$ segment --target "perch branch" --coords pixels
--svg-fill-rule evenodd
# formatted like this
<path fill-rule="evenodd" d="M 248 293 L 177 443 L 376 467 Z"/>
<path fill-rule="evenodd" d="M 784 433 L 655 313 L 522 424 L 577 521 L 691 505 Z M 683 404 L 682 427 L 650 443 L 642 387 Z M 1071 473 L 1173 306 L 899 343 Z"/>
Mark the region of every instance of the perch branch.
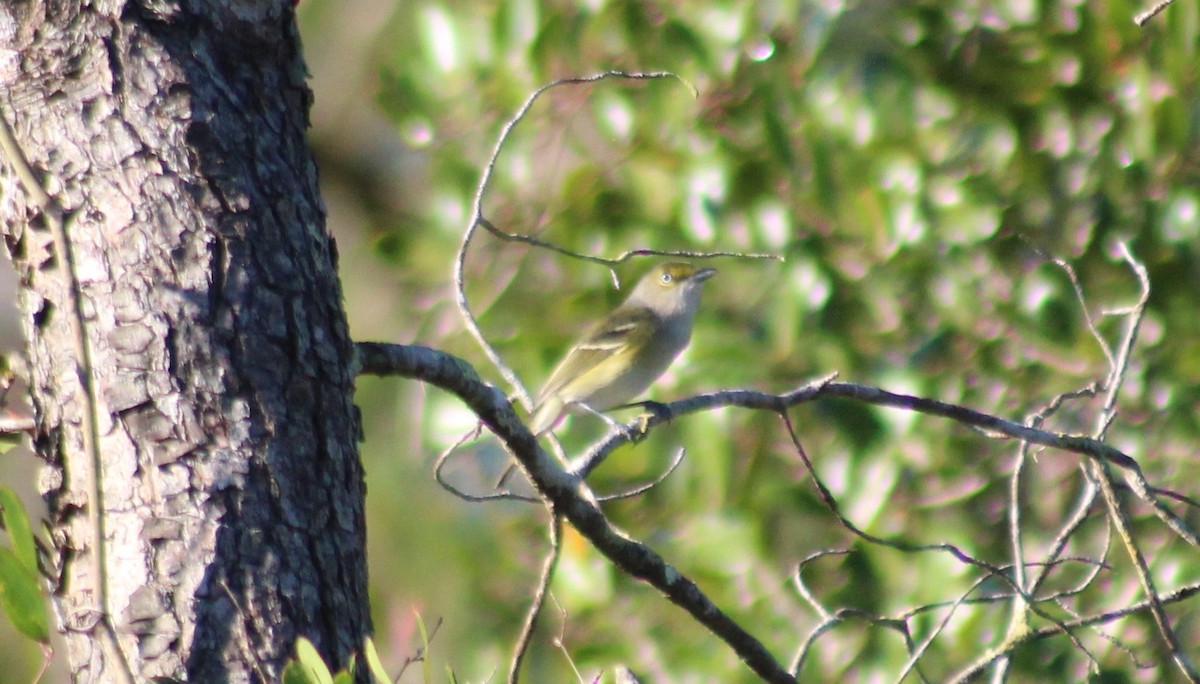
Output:
<path fill-rule="evenodd" d="M 520 419 L 512 404 L 501 390 L 482 381 L 470 364 L 449 354 L 424 347 L 362 342 L 355 344 L 357 372 L 376 375 L 397 375 L 427 382 L 452 393 L 463 401 L 514 457 L 541 497 L 551 503 L 554 511 L 567 519 L 598 550 L 624 572 L 655 587 L 733 649 L 749 668 L 765 681 L 795 683 L 794 679 L 760 642 L 713 603 L 692 580 L 683 575 L 653 550 L 613 527 L 604 515 L 591 491 L 581 479 L 563 470 L 556 460 L 544 450 Z"/>

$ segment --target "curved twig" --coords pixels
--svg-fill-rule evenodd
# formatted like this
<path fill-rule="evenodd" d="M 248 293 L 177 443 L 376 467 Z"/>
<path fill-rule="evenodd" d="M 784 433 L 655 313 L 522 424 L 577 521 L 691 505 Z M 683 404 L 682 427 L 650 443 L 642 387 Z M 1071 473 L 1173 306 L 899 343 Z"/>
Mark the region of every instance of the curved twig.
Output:
<path fill-rule="evenodd" d="M 468 331 L 493 365 L 516 394 L 523 405 L 530 409 L 531 397 L 512 369 L 505 364 L 498 353 L 484 337 L 467 299 L 464 285 L 466 253 L 478 227 L 483 226 L 495 235 L 507 235 L 490 224 L 483 216 L 483 202 L 498 159 L 515 126 L 522 121 L 539 98 L 553 88 L 565 85 L 593 83 L 610 78 L 623 78 L 635 80 L 646 80 L 679 77 L 669 72 L 635 72 L 609 71 L 587 77 L 560 79 L 542 86 L 529 95 L 513 116 L 502 127 L 478 182 L 468 223 L 455 258 L 453 276 L 455 287 L 456 302 Z M 511 239 L 529 242 L 535 240 L 513 237 Z M 539 246 L 552 247 L 536 241 Z"/>
<path fill-rule="evenodd" d="M 911 654 L 915 645 L 906 621 L 882 617 L 857 608 L 842 608 L 826 617 L 815 627 L 811 630 L 798 649 L 790 668 L 791 675 L 798 677 L 803 668 L 812 649 L 818 639 L 830 630 L 844 622 L 854 619 L 860 620 L 869 624 L 888 628 L 900 633 L 904 640 L 906 648 Z M 922 674 L 922 681 L 926 681 Z"/>
<path fill-rule="evenodd" d="M 521 665 L 535 629 L 561 554 L 562 518 L 553 509 L 552 504 L 547 506 L 551 518 L 548 527 L 550 542 L 550 548 L 545 559 L 539 581 L 515 645 L 507 681 L 511 684 L 517 684 Z"/>
<path fill-rule="evenodd" d="M 471 494 L 460 489 L 444 478 L 443 470 L 452 455 L 467 442 L 478 437 L 482 428 L 482 423 L 474 429 L 466 433 L 453 444 L 442 452 L 435 461 L 433 470 L 435 482 L 452 495 L 469 502 L 475 503 L 504 500 L 513 500 L 532 503 L 537 503 L 541 499 L 516 494 L 508 491 L 499 491 L 487 494 Z"/>
<path fill-rule="evenodd" d="M 849 555 L 855 553 L 853 549 L 847 548 L 843 549 L 824 549 L 813 553 L 801 560 L 793 573 L 793 581 L 798 593 L 818 614 L 822 620 L 829 620 L 831 615 L 809 590 L 803 579 L 803 570 L 808 564 L 823 558 L 836 555 Z"/>
<path fill-rule="evenodd" d="M 896 683 L 902 682 L 915 667 L 920 674 L 918 666 L 921 657 L 948 625 L 960 606 L 964 605 L 973 593 L 984 585 L 989 578 L 985 576 L 977 579 L 966 591 L 950 604 L 943 618 L 915 648 L 910 648 L 910 656 L 895 678 Z M 922 674 L 922 680 L 926 679 Z"/>
<path fill-rule="evenodd" d="M 665 471 L 651 481 L 638 486 L 626 491 L 608 495 L 598 496 L 597 500 L 602 503 L 617 500 L 632 498 L 642 494 L 665 481 L 678 467 L 682 463 L 687 449 L 681 447 L 677 450 L 676 455 Z"/>
<path fill-rule="evenodd" d="M 634 257 L 651 255 L 700 259 L 727 257 L 782 260 L 781 256 L 771 254 L 713 251 L 634 249 L 609 258 L 574 251 L 536 237 L 502 230 L 485 217 L 483 209 L 484 200 L 499 157 L 515 128 L 526 117 L 533 106 L 547 91 L 562 86 L 591 84 L 608 79 L 646 80 L 673 79 L 680 81 L 696 95 L 695 87 L 677 74 L 668 71 L 634 72 L 612 70 L 588 76 L 557 79 L 546 84 L 531 93 L 513 115 L 502 127 L 479 179 L 473 199 L 470 216 L 455 257 L 453 278 L 455 286 L 456 302 L 469 333 L 524 406 L 530 409 L 532 401 L 530 395 L 512 369 L 508 367 L 483 335 L 465 294 L 465 264 L 468 248 L 480 226 L 500 240 L 520 243 L 552 251 L 581 260 L 604 265 L 610 269 Z"/>

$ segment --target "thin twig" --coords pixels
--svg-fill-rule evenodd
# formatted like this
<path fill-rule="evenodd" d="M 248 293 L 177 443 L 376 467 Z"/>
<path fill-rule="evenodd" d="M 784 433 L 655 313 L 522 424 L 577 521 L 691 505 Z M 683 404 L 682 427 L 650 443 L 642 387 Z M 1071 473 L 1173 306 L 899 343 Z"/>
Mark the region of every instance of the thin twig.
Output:
<path fill-rule="evenodd" d="M 463 491 L 444 478 L 443 471 L 450 458 L 467 442 L 477 438 L 481 432 L 482 423 L 474 429 L 466 433 L 439 455 L 434 464 L 434 474 L 435 482 L 448 492 L 457 497 L 466 501 L 475 503 L 502 500 L 514 500 L 533 503 L 537 503 L 541 499 L 521 495 L 505 490 L 498 491 L 485 494 L 473 494 Z"/>
<path fill-rule="evenodd" d="M 799 562 L 793 574 L 793 583 L 800 595 L 818 614 L 823 621 L 829 620 L 831 615 L 810 591 L 803 579 L 803 570 L 810 563 L 823 558 L 835 555 L 848 555 L 855 552 L 851 549 L 825 549 L 811 554 Z"/>
<path fill-rule="evenodd" d="M 1009 533 L 1014 573 L 1014 582 L 1020 590 L 1013 597 L 1008 629 L 1009 635 L 1028 629 L 1029 608 L 1025 597 L 1034 595 L 1065 548 L 1068 541 L 1086 518 L 1094 500 L 1096 491 L 1089 481 L 1085 488 L 1085 494 L 1067 526 L 1058 535 L 1047 557 L 1049 562 L 1031 583 L 1028 582 L 1022 536 L 1020 484 L 1031 446 L 1029 442 L 1021 441 L 1010 480 L 1009 513 Z M 1058 266 L 1068 277 L 1087 328 L 1106 358 L 1110 379 L 1117 369 L 1117 361 L 1107 341 L 1099 331 L 1089 310 L 1083 288 L 1073 267 L 1064 259 L 1050 255 L 1031 240 L 1023 238 L 1025 242 L 1036 254 Z M 1040 428 L 1049 417 L 1059 410 L 1068 400 L 1094 396 L 1099 389 L 1095 382 L 1086 387 L 1056 396 L 1044 408 L 1026 418 L 1026 426 Z M 1010 661 L 1005 656 L 998 662 L 993 674 L 993 681 L 1004 681 Z M 1094 568 L 1087 581 L 1097 576 L 1100 570 Z M 1089 480 L 1085 472 L 1085 481 Z"/>
<path fill-rule="evenodd" d="M 531 397 L 513 370 L 506 365 L 498 353 L 484 337 L 466 296 L 465 287 L 465 265 L 468 249 L 479 227 L 501 240 L 522 243 L 578 259 L 613 267 L 635 257 L 651 255 L 702 259 L 729 257 L 782 260 L 779 255 L 722 251 L 664 250 L 640 249 L 627 250 L 613 259 L 574 251 L 533 236 L 505 231 L 494 225 L 484 214 L 483 206 L 490 182 L 500 155 L 516 126 L 524 120 L 535 103 L 549 90 L 563 86 L 593 84 L 603 80 L 616 78 L 634 80 L 676 79 L 697 95 L 695 87 L 677 74 L 665 71 L 643 72 L 630 72 L 614 70 L 588 76 L 558 79 L 542 86 L 529 95 L 516 112 L 502 127 L 479 179 L 473 199 L 471 213 L 455 257 L 453 278 L 457 305 L 469 333 L 504 380 L 513 390 L 522 405 L 531 409 Z"/>
<path fill-rule="evenodd" d="M 904 541 L 879 537 L 863 530 L 841 512 L 841 506 L 817 473 L 815 467 L 802 445 L 786 410 L 780 410 L 779 415 L 798 455 L 802 461 L 823 503 L 835 516 L 843 527 L 866 542 L 906 552 L 945 552 L 963 563 L 986 571 L 987 575 L 1007 584 L 1014 592 L 1022 595 L 1029 606 L 1036 614 L 1050 621 L 1057 621 L 1054 617 L 1040 610 L 1035 603 L 1021 588 L 1014 584 L 1008 572 L 1008 568 L 1000 567 L 972 556 L 953 544 L 944 542 L 940 543 L 916 544 Z"/>
<path fill-rule="evenodd" d="M 676 455 L 665 471 L 651 481 L 625 491 L 613 494 L 598 496 L 597 500 L 602 503 L 611 501 L 631 498 L 639 496 L 665 481 L 678 467 L 681 464 L 686 453 L 686 449 L 682 447 L 676 451 Z"/>
<path fill-rule="evenodd" d="M 1161 497 L 1173 499 L 1190 507 L 1200 509 L 1200 502 L 1184 494 L 1167 489 L 1151 486 L 1150 491 L 1156 495 Z"/>
<path fill-rule="evenodd" d="M 1072 512 L 1068 517 L 1067 521 L 1056 535 L 1050 545 L 1050 549 L 1046 555 L 1047 561 L 1054 561 L 1061 556 L 1070 540 L 1089 517 L 1098 494 L 1098 490 L 1092 478 L 1085 475 L 1082 491 L 1078 495 Z M 1037 575 L 1029 585 L 1029 593 L 1036 593 L 1048 578 L 1048 572 L 1052 565 L 1046 565 L 1044 570 Z"/>
<path fill-rule="evenodd" d="M 592 83 L 611 78 L 623 78 L 635 80 L 645 80 L 680 77 L 668 72 L 632 72 L 610 71 L 587 77 L 562 79 L 550 82 L 534 91 L 502 127 L 477 185 L 469 221 L 456 254 L 453 277 L 455 288 L 456 302 L 468 331 L 493 365 L 516 394 L 523 405 L 530 409 L 532 401 L 529 394 L 513 370 L 505 364 L 498 353 L 484 337 L 467 299 L 465 289 L 465 264 L 468 248 L 478 227 L 482 225 L 494 234 L 499 233 L 484 217 L 483 204 L 489 184 L 499 157 L 513 130 L 525 117 L 536 102 L 542 95 L 553 88 L 566 85 Z"/>
<path fill-rule="evenodd" d="M 1137 276 L 1141 292 L 1138 300 L 1129 316 L 1129 324 L 1120 346 L 1106 386 L 1107 392 L 1100 419 L 1101 421 L 1094 434 L 1094 439 L 1103 440 L 1116 414 L 1116 406 L 1120 390 L 1123 385 L 1131 357 L 1150 296 L 1150 284 L 1148 274 L 1144 266 L 1134 258 L 1125 241 L 1119 244 L 1123 257 Z"/>
<path fill-rule="evenodd" d="M 1112 352 L 1111 347 L 1100 333 L 1088 309 L 1086 298 L 1082 286 L 1072 265 L 1064 259 L 1051 254 L 1022 234 L 1021 239 L 1035 254 L 1059 267 L 1067 276 L 1079 305 L 1086 327 L 1104 354 L 1108 362 L 1110 375 L 1116 367 L 1116 360 Z"/>
<path fill-rule="evenodd" d="M 986 582 L 989 578 L 985 576 L 979 578 L 949 606 L 944 616 L 916 648 L 911 651 L 908 659 L 895 678 L 896 683 L 902 682 L 913 669 L 918 666 L 921 657 L 948 625 L 960 606 L 964 605 L 968 598 Z"/>
<path fill-rule="evenodd" d="M 562 517 L 555 512 L 552 503 L 547 506 L 550 517 L 548 528 L 550 546 L 545 558 L 537 587 L 528 609 L 516 642 L 507 680 L 508 684 L 517 684 L 519 677 L 521 664 L 528 649 L 550 586 L 562 550 Z"/>
<path fill-rule="evenodd" d="M 1012 473 L 1009 479 L 1009 538 L 1012 551 L 1013 581 L 1017 589 L 1012 596 L 1008 632 L 1025 628 L 1028 618 L 1027 604 L 1025 597 L 1034 593 L 1029 592 L 1025 564 L 1025 556 L 1021 533 L 1020 483 L 1031 445 L 1027 442 L 1021 441 Z M 993 672 L 993 682 L 1003 682 L 1010 662 L 1007 657 L 999 661 Z M 1027 420 L 1026 425 L 1035 426 L 1033 420 Z"/>
<path fill-rule="evenodd" d="M 840 524 L 856 536 L 870 543 L 907 552 L 944 551 L 964 563 L 978 567 L 997 577 L 1004 577 L 1001 569 L 971 556 L 954 545 L 947 543 L 925 544 L 915 544 L 899 540 L 882 538 L 865 531 L 843 514 L 836 498 L 817 473 L 816 469 L 800 441 L 797 433 L 786 411 L 779 411 L 779 416 L 791 441 L 823 503 L 839 520 Z"/>
<path fill-rule="evenodd" d="M 553 641 L 554 646 L 560 650 L 575 676 L 578 683 L 583 684 L 585 680 L 569 651 L 565 644 L 565 632 L 567 624 L 568 613 L 565 607 L 561 605 L 552 593 L 550 598 L 558 612 L 560 618 L 559 623 L 559 630 L 557 635 Z"/>
<path fill-rule="evenodd" d="M 1166 9 L 1174 0 L 1161 0 L 1147 10 L 1134 16 L 1134 23 L 1139 26 L 1144 26 L 1150 20 Z"/>
<path fill-rule="evenodd" d="M 394 677 L 390 678 L 393 684 L 397 684 L 401 679 L 404 673 L 411 664 L 425 661 L 427 657 L 426 646 L 431 643 L 436 637 L 443 623 L 443 618 L 439 617 L 432 628 L 428 632 L 424 645 L 417 647 L 412 655 L 407 656 Z M 415 617 L 420 620 L 419 612 Z"/>
<path fill-rule="evenodd" d="M 1045 627 L 1032 630 L 1007 641 L 1002 646 L 990 649 L 973 663 L 946 680 L 952 683 L 964 683 L 977 676 L 997 659 L 1013 651 L 1019 646 L 1057 636 L 1063 633 L 1113 622 L 1151 609 L 1151 601 L 1148 599 L 1116 610 L 1103 612 Z M 1163 605 L 1175 604 L 1200 595 L 1200 581 L 1179 588 L 1173 591 L 1159 595 L 1159 599 Z"/>
<path fill-rule="evenodd" d="M 790 668 L 792 675 L 798 678 L 807 660 L 808 655 L 819 638 L 832 629 L 842 623 L 852 619 L 860 620 L 869 624 L 894 630 L 901 634 L 904 639 L 907 651 L 911 653 L 914 647 L 914 643 L 906 621 L 892 619 L 876 615 L 860 609 L 850 608 L 842 608 L 821 621 L 808 635 L 799 648 Z"/>
<path fill-rule="evenodd" d="M 0 147 L 21 184 L 43 216 L 52 236 L 55 258 L 65 286 L 67 320 L 77 364 L 75 368 L 78 382 L 80 433 L 89 464 L 85 475 L 89 492 L 87 506 L 89 525 L 94 536 L 91 552 L 92 577 L 100 606 L 102 641 L 107 657 L 115 662 L 113 669 L 120 681 L 132 684 L 134 676 L 130 665 L 120 645 L 112 619 L 113 612 L 108 584 L 107 551 L 107 532 L 103 509 L 102 458 L 100 451 L 100 415 L 102 403 L 94 380 L 95 372 L 82 289 L 77 273 L 74 251 L 67 235 L 68 218 L 59 203 L 46 192 L 16 140 L 2 110 L 0 110 Z"/>
<path fill-rule="evenodd" d="M 682 250 L 663 250 L 644 248 L 627 250 L 614 257 L 607 257 L 571 250 L 551 242 L 526 234 L 508 232 L 495 226 L 490 220 L 480 217 L 479 224 L 495 237 L 504 241 L 521 243 L 555 252 L 579 260 L 605 266 L 612 269 L 636 257 L 656 256 L 692 259 L 735 258 L 783 261 L 783 257 L 776 254 L 748 252 Z"/>
<path fill-rule="evenodd" d="M 1117 495 L 1111 475 L 1102 463 L 1094 462 L 1091 469 L 1109 512 L 1109 516 L 1130 557 L 1141 585 L 1149 600 L 1150 612 L 1177 666 L 1190 682 L 1200 682 L 1200 675 L 1180 645 L 1160 600 L 1153 578 L 1141 549 L 1129 528 L 1129 514 Z M 1117 397 L 1122 386 L 1150 294 L 1150 284 L 1147 270 L 1132 254 L 1124 241 L 1119 246 L 1123 258 L 1137 276 L 1141 289 L 1141 295 L 1129 317 L 1129 325 L 1117 355 L 1117 365 L 1113 372 L 1108 393 L 1097 431 L 1098 439 L 1102 439 L 1116 414 Z"/>
<path fill-rule="evenodd" d="M 1110 475 L 1101 463 L 1094 462 L 1092 468 L 1099 485 L 1113 523 L 1128 552 L 1143 590 L 1148 598 L 1150 612 L 1162 637 L 1179 669 L 1190 682 L 1200 682 L 1200 675 L 1179 643 L 1165 611 L 1160 597 L 1144 556 L 1131 531 L 1127 513 L 1117 496 Z"/>

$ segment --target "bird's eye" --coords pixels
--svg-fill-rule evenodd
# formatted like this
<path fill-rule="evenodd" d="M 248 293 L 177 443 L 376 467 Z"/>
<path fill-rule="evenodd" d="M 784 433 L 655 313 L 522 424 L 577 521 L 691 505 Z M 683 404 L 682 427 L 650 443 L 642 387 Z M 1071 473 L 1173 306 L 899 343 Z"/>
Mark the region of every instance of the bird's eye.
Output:
<path fill-rule="evenodd" d="M 670 285 L 673 281 L 673 277 L 670 273 L 664 272 L 660 277 L 661 284 L 666 285 Z"/>

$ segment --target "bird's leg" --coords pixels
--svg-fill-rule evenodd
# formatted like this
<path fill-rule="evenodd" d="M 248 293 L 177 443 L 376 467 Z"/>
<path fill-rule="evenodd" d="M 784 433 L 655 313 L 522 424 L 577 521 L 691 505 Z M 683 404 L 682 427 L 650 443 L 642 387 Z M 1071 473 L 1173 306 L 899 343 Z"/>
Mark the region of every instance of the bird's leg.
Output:
<path fill-rule="evenodd" d="M 668 405 L 657 401 L 648 400 L 625 405 L 629 407 L 638 406 L 644 409 L 642 413 L 637 417 L 639 424 L 639 430 L 644 436 L 649 429 L 651 420 L 656 418 L 670 422 L 673 416 L 673 413 Z"/>

